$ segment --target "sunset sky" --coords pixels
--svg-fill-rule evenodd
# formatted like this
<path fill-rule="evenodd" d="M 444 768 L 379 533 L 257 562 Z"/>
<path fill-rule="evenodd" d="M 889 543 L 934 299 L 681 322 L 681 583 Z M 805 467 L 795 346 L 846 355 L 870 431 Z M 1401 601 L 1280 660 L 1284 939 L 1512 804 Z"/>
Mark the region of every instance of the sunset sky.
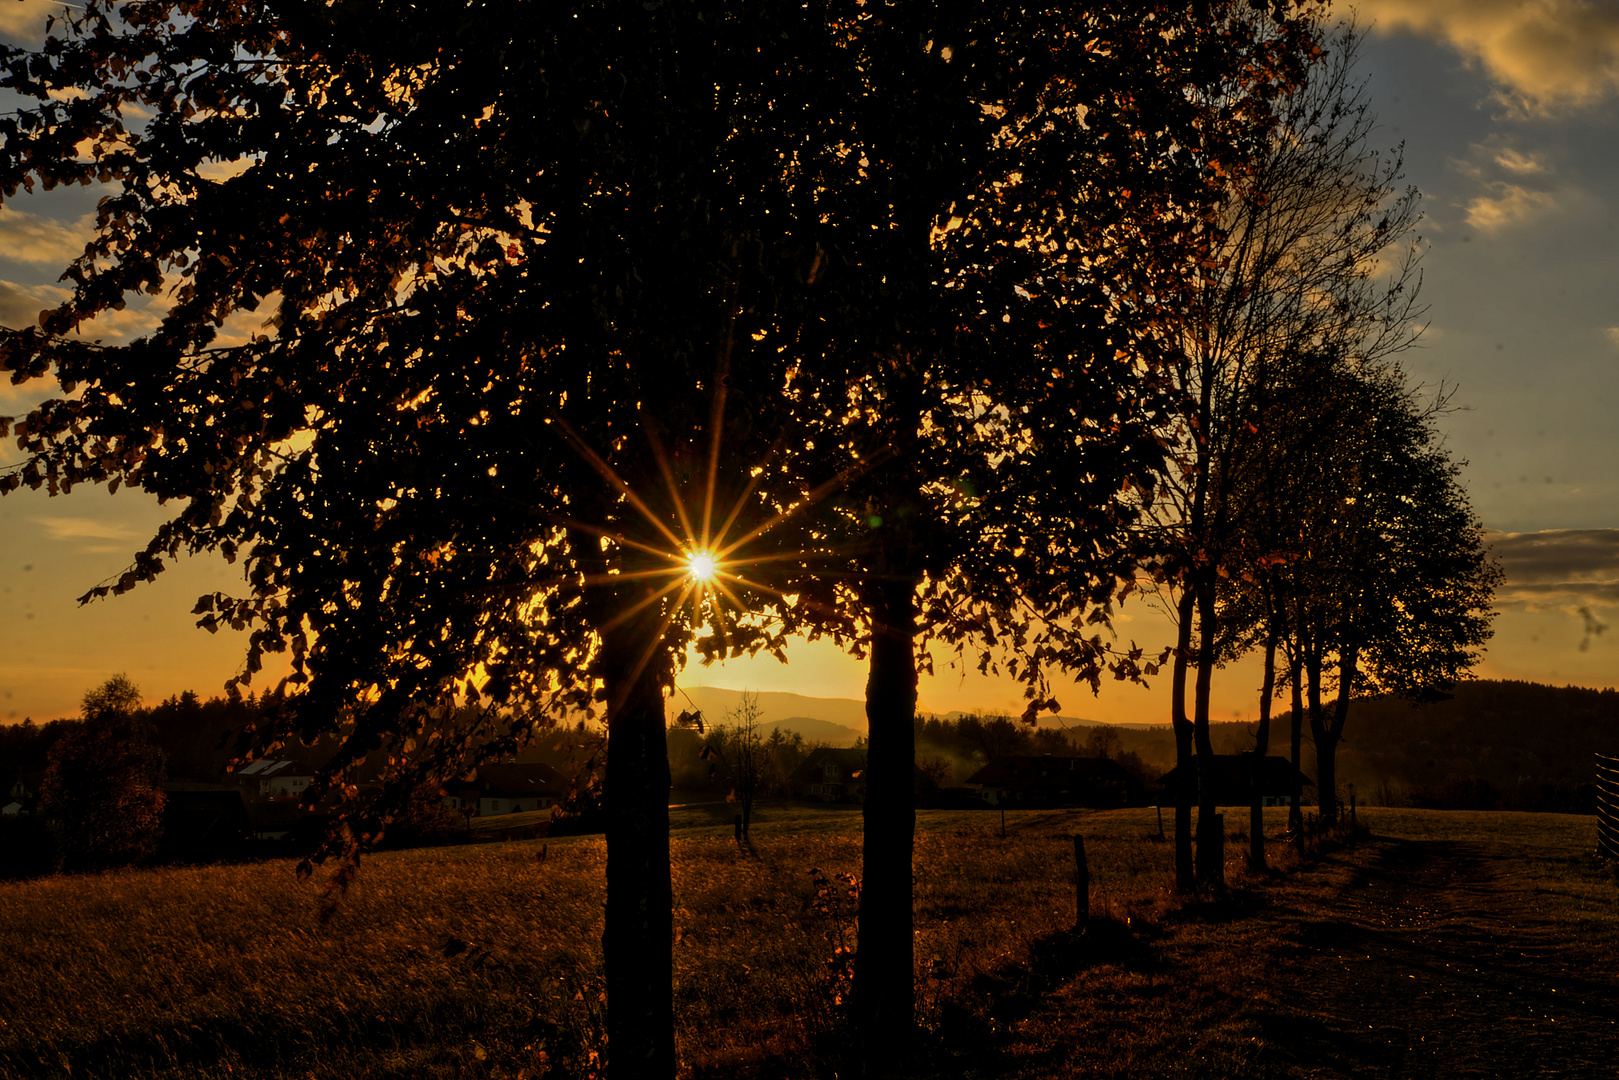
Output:
<path fill-rule="evenodd" d="M 1424 288 L 1430 326 L 1403 364 L 1414 381 L 1454 390 L 1455 410 L 1439 421 L 1505 571 L 1495 635 L 1478 676 L 1598 686 L 1619 686 L 1619 3 L 1561 0 L 1372 0 L 1359 5 L 1359 23 L 1373 27 L 1361 55 L 1383 146 L 1404 142 L 1406 178 L 1423 192 Z M 82 692 L 116 672 L 127 672 L 151 702 L 186 689 L 213 695 L 238 667 L 246 644 L 238 635 L 197 630 L 189 610 L 201 592 L 241 592 L 241 571 L 218 560 L 192 559 L 127 595 L 79 609 L 75 597 L 121 571 L 166 513 L 142 494 L 94 489 L 56 498 L 24 490 L 0 500 L 0 722 L 75 714 Z M 15 198 L 0 208 L 0 325 L 25 326 L 65 295 L 55 277 L 84 244 L 98 191 L 75 189 Z M 859 698 L 865 671 L 827 645 L 806 645 L 791 652 L 791 666 L 764 659 L 685 671 L 685 683 Z M 1147 690 L 1124 686 L 1059 691 L 1065 715 L 1148 723 L 1168 719 L 1167 679 Z M 1017 687 L 950 670 L 947 656 L 936 656 L 937 673 L 922 684 L 922 708 L 1021 710 Z M 1216 674 L 1215 720 L 1255 715 L 1258 667 L 1250 662 Z M 0 4 L 0 38 L 37 44 L 47 4 Z M 1135 604 L 1123 610 L 1119 636 L 1156 648 L 1173 630 L 1153 608 Z M 97 329 L 108 340 L 128 340 L 156 322 L 152 308 L 134 305 Z M 39 382 L 20 389 L 0 381 L 0 415 L 22 413 L 40 397 Z M 15 443 L 6 439 L 0 462 L 16 461 Z"/>

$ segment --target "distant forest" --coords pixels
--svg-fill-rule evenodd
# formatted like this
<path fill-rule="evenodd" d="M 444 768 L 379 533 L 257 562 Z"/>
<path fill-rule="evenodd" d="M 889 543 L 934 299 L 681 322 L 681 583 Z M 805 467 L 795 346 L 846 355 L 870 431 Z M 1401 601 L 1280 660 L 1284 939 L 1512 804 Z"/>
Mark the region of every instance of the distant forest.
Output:
<path fill-rule="evenodd" d="M 260 702 L 251 695 L 234 701 L 222 698 L 201 699 L 189 690 L 138 712 L 136 730 L 160 749 L 164 756 L 167 781 L 216 784 L 227 781 L 226 768 L 231 759 L 244 753 L 237 735 L 262 712 Z M 43 773 L 51 745 L 65 733 L 83 723 L 78 719 L 60 719 L 37 725 L 31 719 L 20 724 L 0 725 L 0 782 Z M 560 767 L 571 762 L 590 768 L 602 742 L 599 731 L 586 730 L 574 725 L 560 725 L 543 733 L 516 761 L 543 761 Z M 329 736 L 309 746 L 292 745 L 270 756 L 292 758 L 317 766 L 327 760 L 339 745 L 336 736 Z M 359 773 L 358 779 L 366 783 L 381 773 L 381 754 Z"/>
<path fill-rule="evenodd" d="M 1438 808 L 1587 811 L 1595 753 L 1619 756 L 1619 691 L 1552 686 L 1529 682 L 1480 680 L 1456 685 L 1449 700 L 1418 706 L 1388 696 L 1354 701 L 1339 754 L 1339 788 L 1346 798 L 1352 791 L 1361 805 L 1411 805 Z M 1078 727 L 1065 731 L 1033 729 L 1007 717 L 977 715 L 952 719 L 918 716 L 915 729 L 918 761 L 945 785 L 959 785 L 986 760 L 1001 754 L 1078 754 L 1110 756 L 1150 782 L 1174 765 L 1174 744 L 1169 728 Z M 239 753 L 234 735 L 259 712 L 256 701 L 202 700 L 188 691 L 141 712 L 152 741 L 163 751 L 169 781 L 220 782 L 229 759 Z M 42 773 L 51 743 L 80 720 L 0 726 L 0 781 Z M 724 750 L 726 729 L 705 733 L 672 728 L 669 751 L 676 779 L 701 788 L 725 781 L 725 754 L 703 757 L 705 743 Z M 552 763 L 571 773 L 600 767 L 601 738 L 598 732 L 565 724 L 550 731 L 519 759 Z M 1210 725 L 1216 753 L 1239 753 L 1253 747 L 1253 725 L 1247 722 Z M 1286 755 L 1291 714 L 1282 713 L 1273 721 L 1272 752 Z M 787 774 L 812 743 L 786 738 L 779 768 Z M 332 747 L 317 745 L 283 752 L 318 764 Z M 1305 724 L 1303 768 L 1314 776 L 1314 755 Z"/>

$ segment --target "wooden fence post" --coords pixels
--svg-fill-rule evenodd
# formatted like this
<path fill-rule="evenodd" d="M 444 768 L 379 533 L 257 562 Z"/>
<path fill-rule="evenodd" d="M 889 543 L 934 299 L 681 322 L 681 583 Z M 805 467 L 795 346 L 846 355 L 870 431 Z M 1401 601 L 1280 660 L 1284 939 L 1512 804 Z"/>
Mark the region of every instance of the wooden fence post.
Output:
<path fill-rule="evenodd" d="M 1074 834 L 1073 839 L 1076 874 L 1076 930 L 1083 931 L 1088 924 L 1090 905 L 1089 891 L 1090 881 L 1086 852 L 1082 835 Z"/>

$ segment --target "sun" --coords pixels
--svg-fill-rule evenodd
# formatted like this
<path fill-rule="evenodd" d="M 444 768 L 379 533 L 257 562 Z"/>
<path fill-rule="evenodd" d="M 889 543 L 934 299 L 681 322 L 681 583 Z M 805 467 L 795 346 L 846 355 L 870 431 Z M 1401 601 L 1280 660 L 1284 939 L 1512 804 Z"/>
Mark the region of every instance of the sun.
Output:
<path fill-rule="evenodd" d="M 707 582 L 713 580 L 717 572 L 717 567 L 713 556 L 705 551 L 700 551 L 691 555 L 687 561 L 687 572 L 690 577 L 699 582 Z"/>

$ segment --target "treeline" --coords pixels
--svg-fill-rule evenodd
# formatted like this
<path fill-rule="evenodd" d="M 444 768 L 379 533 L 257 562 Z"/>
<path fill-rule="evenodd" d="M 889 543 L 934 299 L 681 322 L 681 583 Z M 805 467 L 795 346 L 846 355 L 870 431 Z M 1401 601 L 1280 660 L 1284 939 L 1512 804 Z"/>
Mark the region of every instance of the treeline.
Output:
<path fill-rule="evenodd" d="M 228 767 L 246 753 L 245 731 L 264 715 L 269 702 L 253 697 L 202 699 L 191 690 L 143 707 L 138 688 L 125 676 L 117 675 L 85 694 L 80 717 L 0 726 L 0 863 L 0 879 L 32 877 L 56 871 L 91 871 L 158 862 L 214 861 L 288 854 L 288 846 L 241 839 L 195 842 L 198 806 L 206 816 L 218 816 L 226 804 L 206 800 L 242 794 L 236 813 L 266 800 L 251 788 L 239 788 Z M 520 753 L 502 759 L 550 764 L 575 782 L 576 794 L 566 809 L 573 818 L 594 819 L 605 760 L 605 742 L 600 727 L 581 722 L 541 730 Z M 412 792 L 388 828 L 387 847 L 449 842 L 466 834 L 466 820 L 444 808 L 439 784 L 429 783 Z M 318 770 L 338 749 L 338 737 L 329 735 L 308 744 L 293 743 L 272 754 Z M 386 761 L 380 753 L 349 774 L 364 789 L 380 781 Z M 306 842 L 329 817 L 330 805 L 315 806 L 298 837 Z"/>
<path fill-rule="evenodd" d="M 678 791 L 705 792 L 727 797 L 737 792 L 744 755 L 751 751 L 757 795 L 763 798 L 786 798 L 792 796 L 791 777 L 808 754 L 829 744 L 819 740 L 806 740 L 802 734 L 777 728 L 748 746 L 744 729 L 733 724 L 719 723 L 699 731 L 693 727 L 671 726 L 666 734 L 672 785 Z"/>
<path fill-rule="evenodd" d="M 918 762 L 926 770 L 937 770 L 937 763 L 948 766 L 949 785 L 959 785 L 993 758 L 1008 755 L 1088 756 L 1112 759 L 1147 784 L 1155 781 L 1167 768 L 1162 757 L 1145 756 L 1125 742 L 1127 730 L 1107 725 L 1069 728 L 1033 727 L 1008 715 L 976 712 L 957 717 L 917 716 L 913 726 Z M 1166 760 L 1173 761 L 1173 746 Z"/>

